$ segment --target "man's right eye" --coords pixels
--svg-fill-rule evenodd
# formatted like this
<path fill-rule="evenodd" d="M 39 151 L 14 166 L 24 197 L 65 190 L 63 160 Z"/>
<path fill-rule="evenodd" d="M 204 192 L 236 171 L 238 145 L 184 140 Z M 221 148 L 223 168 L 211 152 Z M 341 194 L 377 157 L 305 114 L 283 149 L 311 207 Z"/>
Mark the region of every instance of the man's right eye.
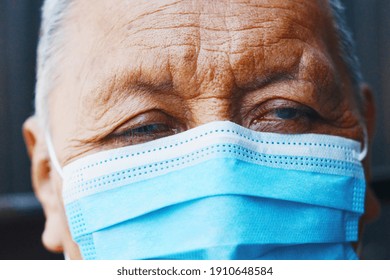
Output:
<path fill-rule="evenodd" d="M 157 133 L 167 132 L 171 130 L 167 125 L 158 123 L 156 124 L 151 124 L 138 127 L 124 132 L 125 135 L 130 136 L 145 135 Z"/>
<path fill-rule="evenodd" d="M 115 142 L 115 144 L 120 144 L 124 145 L 133 144 L 138 144 L 150 141 L 168 136 L 173 135 L 179 132 L 179 130 L 175 128 L 172 128 L 166 124 L 160 123 L 149 124 L 140 126 L 123 131 L 119 131 L 111 134 L 109 138 L 110 140 Z"/>

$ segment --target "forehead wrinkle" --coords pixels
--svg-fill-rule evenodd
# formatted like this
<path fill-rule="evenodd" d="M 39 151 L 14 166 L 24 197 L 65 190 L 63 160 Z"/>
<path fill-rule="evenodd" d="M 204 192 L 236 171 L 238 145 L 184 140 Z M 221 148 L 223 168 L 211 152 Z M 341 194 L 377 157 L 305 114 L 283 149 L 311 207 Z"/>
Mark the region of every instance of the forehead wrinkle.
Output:
<path fill-rule="evenodd" d="M 310 19 L 310 25 L 314 27 L 316 23 L 307 16 L 309 12 L 313 13 L 313 9 L 309 9 L 310 4 L 286 0 L 287 4 L 272 5 L 272 3 L 258 4 L 256 5 L 240 1 L 216 1 L 219 5 L 215 5 L 214 1 L 200 1 L 196 2 L 192 1 L 178 1 L 179 4 L 171 5 L 169 9 L 160 9 L 142 14 L 142 16 L 137 16 L 136 19 L 129 19 L 128 22 L 131 27 L 128 31 L 136 33 L 154 30 L 159 30 L 180 29 L 189 28 L 188 32 L 192 32 L 194 28 L 201 28 L 205 30 L 219 32 L 248 30 L 253 28 L 253 24 L 259 23 L 260 27 L 267 22 L 267 18 L 272 15 L 277 19 L 282 16 L 291 17 L 301 25 L 308 25 L 308 19 Z M 229 22 L 234 22 L 237 24 L 230 24 L 228 30 L 221 30 L 220 26 L 215 26 L 214 21 L 220 18 L 223 20 L 229 19 Z M 239 14 L 236 7 L 246 7 L 246 17 L 243 17 L 241 11 Z M 301 6 L 299 14 L 291 7 L 295 6 Z M 200 23 L 199 20 L 201 15 L 205 20 Z M 159 12 L 158 16 L 154 13 Z"/>
<path fill-rule="evenodd" d="M 248 11 L 248 15 L 251 15 L 250 20 L 246 21 L 245 20 L 250 17 L 245 17 L 241 15 L 236 21 L 233 16 L 231 18 L 229 13 L 234 14 L 232 10 L 225 9 L 223 18 L 226 24 L 225 31 L 221 34 L 225 33 L 227 36 L 229 44 L 228 48 L 222 50 L 222 53 L 235 53 L 239 56 L 242 56 L 241 50 L 242 52 L 243 46 L 239 43 L 243 41 L 241 37 L 249 37 L 249 43 L 257 42 L 252 38 L 256 38 L 256 34 L 258 33 L 257 46 L 254 44 L 256 47 L 262 48 L 266 45 L 272 45 L 278 43 L 280 40 L 281 34 L 288 34 L 289 30 L 295 30 L 297 29 L 292 27 L 293 23 L 297 25 L 298 20 L 293 20 L 300 17 L 306 18 L 298 13 L 299 16 L 294 17 L 291 15 L 290 21 L 290 25 L 286 23 L 287 16 L 286 16 L 284 20 L 279 19 L 276 17 L 281 15 L 278 11 L 284 11 L 282 15 L 287 15 L 289 15 L 285 13 L 289 13 L 288 4 L 283 4 L 282 7 L 278 7 L 270 5 L 269 6 L 265 5 L 259 10 L 257 10 L 257 13 L 253 11 Z M 201 41 L 200 43 L 196 42 L 192 44 L 187 44 L 188 48 L 181 52 L 182 51 L 171 52 L 171 46 L 167 52 L 169 53 L 168 60 L 169 68 L 178 65 L 182 67 L 175 73 L 182 77 L 185 70 L 183 68 L 192 64 L 188 60 L 195 59 L 192 61 L 196 64 L 200 59 L 199 50 L 197 53 L 196 48 L 199 48 L 199 44 L 204 50 L 208 49 L 207 45 L 211 42 L 211 45 L 218 45 L 215 41 L 208 41 L 205 35 L 210 32 L 209 38 L 212 40 L 215 36 L 215 32 L 214 28 L 208 31 L 208 26 L 214 23 L 207 20 L 211 15 L 209 10 L 209 16 L 204 18 L 205 20 L 202 21 L 202 27 L 204 32 L 202 32 L 202 38 L 198 39 Z M 101 103 L 108 102 L 106 101 L 111 99 L 115 100 L 116 97 L 109 93 L 112 92 L 116 92 L 114 88 L 120 88 L 124 91 L 129 91 L 129 85 L 123 86 L 123 82 L 121 86 L 118 80 L 116 83 L 110 83 L 116 86 L 105 86 L 107 87 L 100 86 L 99 97 L 102 101 Z M 145 42 L 145 45 L 149 45 L 153 44 L 153 36 L 146 36 L 149 34 L 146 33 L 142 36 L 137 36 L 137 38 L 132 37 L 131 30 L 128 30 L 126 43 L 128 48 L 133 46 L 128 44 L 132 42 L 137 44 L 138 43 L 133 41 Z M 177 45 L 183 47 L 183 36 L 180 36 L 184 33 L 172 33 L 171 36 L 161 36 L 163 40 L 157 42 L 160 43 L 164 46 L 164 41 L 165 39 L 167 45 L 172 43 L 172 41 L 175 37 L 182 42 L 177 42 Z M 249 29 L 245 31 L 235 32 L 234 29 L 241 28 L 245 29 L 245 24 L 255 21 L 257 17 L 257 23 L 260 26 L 258 30 L 254 29 Z M 199 28 L 193 28 L 187 32 L 185 30 L 184 32 L 187 36 L 184 41 L 196 38 L 196 36 L 199 36 Z M 212 64 L 220 63 L 208 58 L 206 67 L 200 72 L 198 72 L 198 68 L 196 67 L 197 70 L 192 69 L 192 78 L 196 73 L 199 77 L 207 67 L 213 66 L 218 67 Z M 276 18 L 276 20 L 264 21 L 262 23 L 260 19 L 264 18 L 262 11 L 269 11 Z M 230 56 L 226 56 L 226 65 L 230 65 L 229 69 L 224 68 L 223 70 L 221 66 L 220 69 L 225 71 L 233 68 L 239 68 L 238 64 L 234 65 L 230 59 Z M 154 16 L 148 17 L 142 17 L 146 19 L 153 19 L 158 23 L 171 22 L 169 21 L 163 21 L 161 15 L 157 16 L 154 13 Z M 280 24 L 284 24 L 284 29 L 276 27 L 271 26 L 278 20 Z M 264 65 L 272 63 L 275 64 L 275 61 L 270 60 L 266 62 L 263 55 L 263 59 L 260 63 Z M 161 55 L 153 53 L 152 54 L 142 53 L 137 53 L 137 54 L 155 56 L 161 59 Z M 148 71 L 142 70 L 145 72 L 149 72 L 153 74 L 153 78 L 154 80 L 159 73 L 152 73 L 151 69 L 146 70 Z M 181 16 L 187 15 L 187 11 L 185 9 L 183 13 L 177 12 L 172 15 L 177 15 L 181 14 Z M 187 49 L 195 49 L 196 55 L 191 57 L 191 52 L 195 52 L 192 50 L 186 53 Z M 126 74 L 124 80 L 129 79 L 134 75 Z M 187 1 L 176 1 L 175 4 L 186 3 L 190 3 Z M 194 83 L 198 79 L 185 79 Z M 226 48 L 226 45 L 223 44 L 219 46 L 221 47 L 215 46 L 217 49 L 222 47 Z M 112 46 L 112 48 L 122 48 L 127 46 Z M 303 34 L 303 31 L 296 31 L 297 35 Z M 270 65 L 266 65 L 265 70 L 270 69 Z M 188 83 L 188 87 L 193 87 L 193 84 Z M 165 12 L 174 7 L 172 5 L 169 9 L 165 9 Z M 261 40 L 265 40 L 265 44 L 262 44 L 261 45 Z M 293 1 L 287 1 L 290 3 L 300 3 Z M 247 32 L 257 32 L 249 34 L 244 34 Z M 179 28 L 176 28 L 175 31 L 183 30 Z M 305 3 L 303 7 L 307 7 L 309 5 Z M 183 63 L 183 59 L 187 59 L 188 61 Z M 200 13 L 191 13 L 196 16 Z M 148 23 L 149 20 L 146 20 L 144 24 Z M 106 41 L 110 44 L 110 39 Z M 155 80 L 151 84 L 156 84 Z M 201 77 L 198 81 L 202 81 Z M 191 78 L 191 75 L 186 76 Z M 108 95 L 107 97 L 105 94 L 106 92 Z M 228 26 L 230 22 L 231 26 Z M 203 56 L 209 56 L 208 54 Z M 120 79 L 114 79 L 115 81 Z M 225 15 L 229 12 L 227 16 Z M 154 22 L 150 22 L 149 23 L 150 24 Z M 225 19 L 229 18 L 229 20 Z M 233 39 L 229 38 L 232 37 Z"/>
<path fill-rule="evenodd" d="M 99 119 L 109 111 L 117 104 L 132 96 L 136 96 L 145 98 L 150 97 L 155 93 L 172 90 L 173 86 L 172 81 L 168 80 L 149 80 L 143 79 L 138 75 L 135 74 L 130 71 L 125 73 L 115 74 L 100 83 L 91 90 L 86 93 L 83 99 L 84 104 L 83 108 L 90 108 L 94 114 L 96 119 Z"/>
<path fill-rule="evenodd" d="M 99 96 L 98 100 L 103 103 L 105 103 L 110 100 L 113 96 L 114 93 L 119 97 L 124 94 L 127 95 L 146 93 L 151 94 L 155 92 L 172 90 L 173 85 L 171 80 L 161 81 L 140 79 L 130 73 L 124 75 L 115 75 L 104 82 L 96 88 L 97 95 Z"/>
<path fill-rule="evenodd" d="M 147 10 L 140 8 L 141 12 L 139 13 L 129 21 L 129 23 L 133 23 L 143 19 L 146 16 L 155 16 L 162 12 L 164 12 L 174 7 L 183 2 L 183 0 L 173 0 L 172 2 L 168 3 L 163 3 L 163 1 L 160 2 L 152 1 L 145 2 L 140 5 L 138 5 L 138 7 L 142 7 L 144 5 L 148 5 L 153 9 Z M 137 5 L 132 5 L 131 7 L 134 13 L 136 10 Z M 158 2 L 160 5 L 155 6 Z"/>

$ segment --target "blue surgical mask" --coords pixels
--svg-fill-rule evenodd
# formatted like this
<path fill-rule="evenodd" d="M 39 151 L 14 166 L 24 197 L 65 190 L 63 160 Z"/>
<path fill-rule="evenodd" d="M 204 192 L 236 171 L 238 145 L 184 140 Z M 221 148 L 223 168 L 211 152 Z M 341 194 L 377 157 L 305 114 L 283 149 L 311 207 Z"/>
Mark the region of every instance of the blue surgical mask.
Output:
<path fill-rule="evenodd" d="M 63 197 L 70 230 L 74 241 L 78 244 L 84 259 L 353 259 L 357 257 L 350 243 L 358 240 L 358 221 L 364 211 L 365 179 L 361 161 L 366 153 L 361 151 L 360 142 L 336 136 L 313 134 L 290 135 L 252 131 L 231 122 L 212 122 L 178 134 L 141 144 L 96 153 L 74 161 L 61 169 L 56 158 L 49 137 L 48 141 L 51 158 L 63 178 Z"/>

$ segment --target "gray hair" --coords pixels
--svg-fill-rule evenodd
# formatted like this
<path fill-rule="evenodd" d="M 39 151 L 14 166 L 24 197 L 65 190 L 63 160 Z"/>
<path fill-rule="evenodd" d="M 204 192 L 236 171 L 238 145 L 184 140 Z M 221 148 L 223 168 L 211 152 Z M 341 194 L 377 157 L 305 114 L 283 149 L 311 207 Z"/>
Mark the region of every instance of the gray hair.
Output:
<path fill-rule="evenodd" d="M 348 27 L 346 21 L 345 8 L 343 4 L 338 0 L 329 0 L 329 2 L 334 20 L 335 29 L 336 29 L 339 40 L 340 55 L 347 67 L 351 76 L 352 80 L 356 86 L 362 83 L 363 79 L 359 60 L 356 54 L 356 48 L 352 33 Z"/>
<path fill-rule="evenodd" d="M 42 17 L 39 42 L 37 52 L 37 73 L 35 91 L 35 113 L 41 126 L 45 129 L 48 129 L 49 123 L 49 93 L 53 90 L 54 82 L 58 77 L 54 75 L 59 72 L 55 69 L 59 65 L 61 48 L 64 42 L 63 33 L 60 32 L 62 23 L 71 0 L 45 0 L 42 9 Z"/>
<path fill-rule="evenodd" d="M 60 31 L 60 27 L 64 19 L 66 11 L 72 0 L 45 0 L 42 10 L 42 19 L 40 37 L 38 46 L 37 69 L 37 81 L 35 91 L 35 113 L 40 123 L 44 129 L 48 129 L 50 112 L 49 111 L 48 97 L 54 86 L 54 82 L 58 77 L 58 73 L 55 69 L 59 63 L 61 55 L 61 48 L 65 42 Z M 347 26 L 344 6 L 340 0 L 329 0 L 330 5 L 334 20 L 334 24 L 339 40 L 340 56 L 347 67 L 354 85 L 357 86 L 362 82 L 362 76 L 360 68 L 360 64 L 355 51 L 355 45 L 352 34 Z M 361 99 L 360 94 L 357 98 Z"/>

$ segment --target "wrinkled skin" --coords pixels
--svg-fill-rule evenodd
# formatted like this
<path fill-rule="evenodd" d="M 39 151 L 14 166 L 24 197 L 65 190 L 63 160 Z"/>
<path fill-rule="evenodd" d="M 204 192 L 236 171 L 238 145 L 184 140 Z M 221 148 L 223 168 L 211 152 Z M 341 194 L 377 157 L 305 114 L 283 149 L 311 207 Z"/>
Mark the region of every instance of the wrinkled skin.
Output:
<path fill-rule="evenodd" d="M 91 5 L 90 1 L 78 1 L 70 6 L 63 27 L 65 41 L 62 51 L 55 86 L 50 94 L 50 128 L 56 153 L 62 166 L 76 159 L 98 151 L 152 140 L 217 120 L 229 120 L 254 130 L 284 133 L 318 133 L 336 135 L 363 141 L 363 127 L 365 122 L 372 138 L 374 109 L 370 89 L 362 85 L 358 90 L 354 87 L 344 64 L 338 55 L 337 41 L 327 1 L 299 0 L 171 1 L 117 1 L 103 0 Z M 47 220 L 42 240 L 48 249 L 59 252 L 64 251 L 73 259 L 81 258 L 78 248 L 71 239 L 67 225 L 61 195 L 61 179 L 50 163 L 43 132 L 34 116 L 25 122 L 24 133 L 32 163 L 32 176 L 35 191 L 43 206 Z M 378 211 L 376 201 L 368 190 L 365 220 L 372 218 Z M 369 162 L 365 160 L 366 176 L 370 177 Z M 363 97 L 361 101 L 357 97 L 360 93 Z"/>

